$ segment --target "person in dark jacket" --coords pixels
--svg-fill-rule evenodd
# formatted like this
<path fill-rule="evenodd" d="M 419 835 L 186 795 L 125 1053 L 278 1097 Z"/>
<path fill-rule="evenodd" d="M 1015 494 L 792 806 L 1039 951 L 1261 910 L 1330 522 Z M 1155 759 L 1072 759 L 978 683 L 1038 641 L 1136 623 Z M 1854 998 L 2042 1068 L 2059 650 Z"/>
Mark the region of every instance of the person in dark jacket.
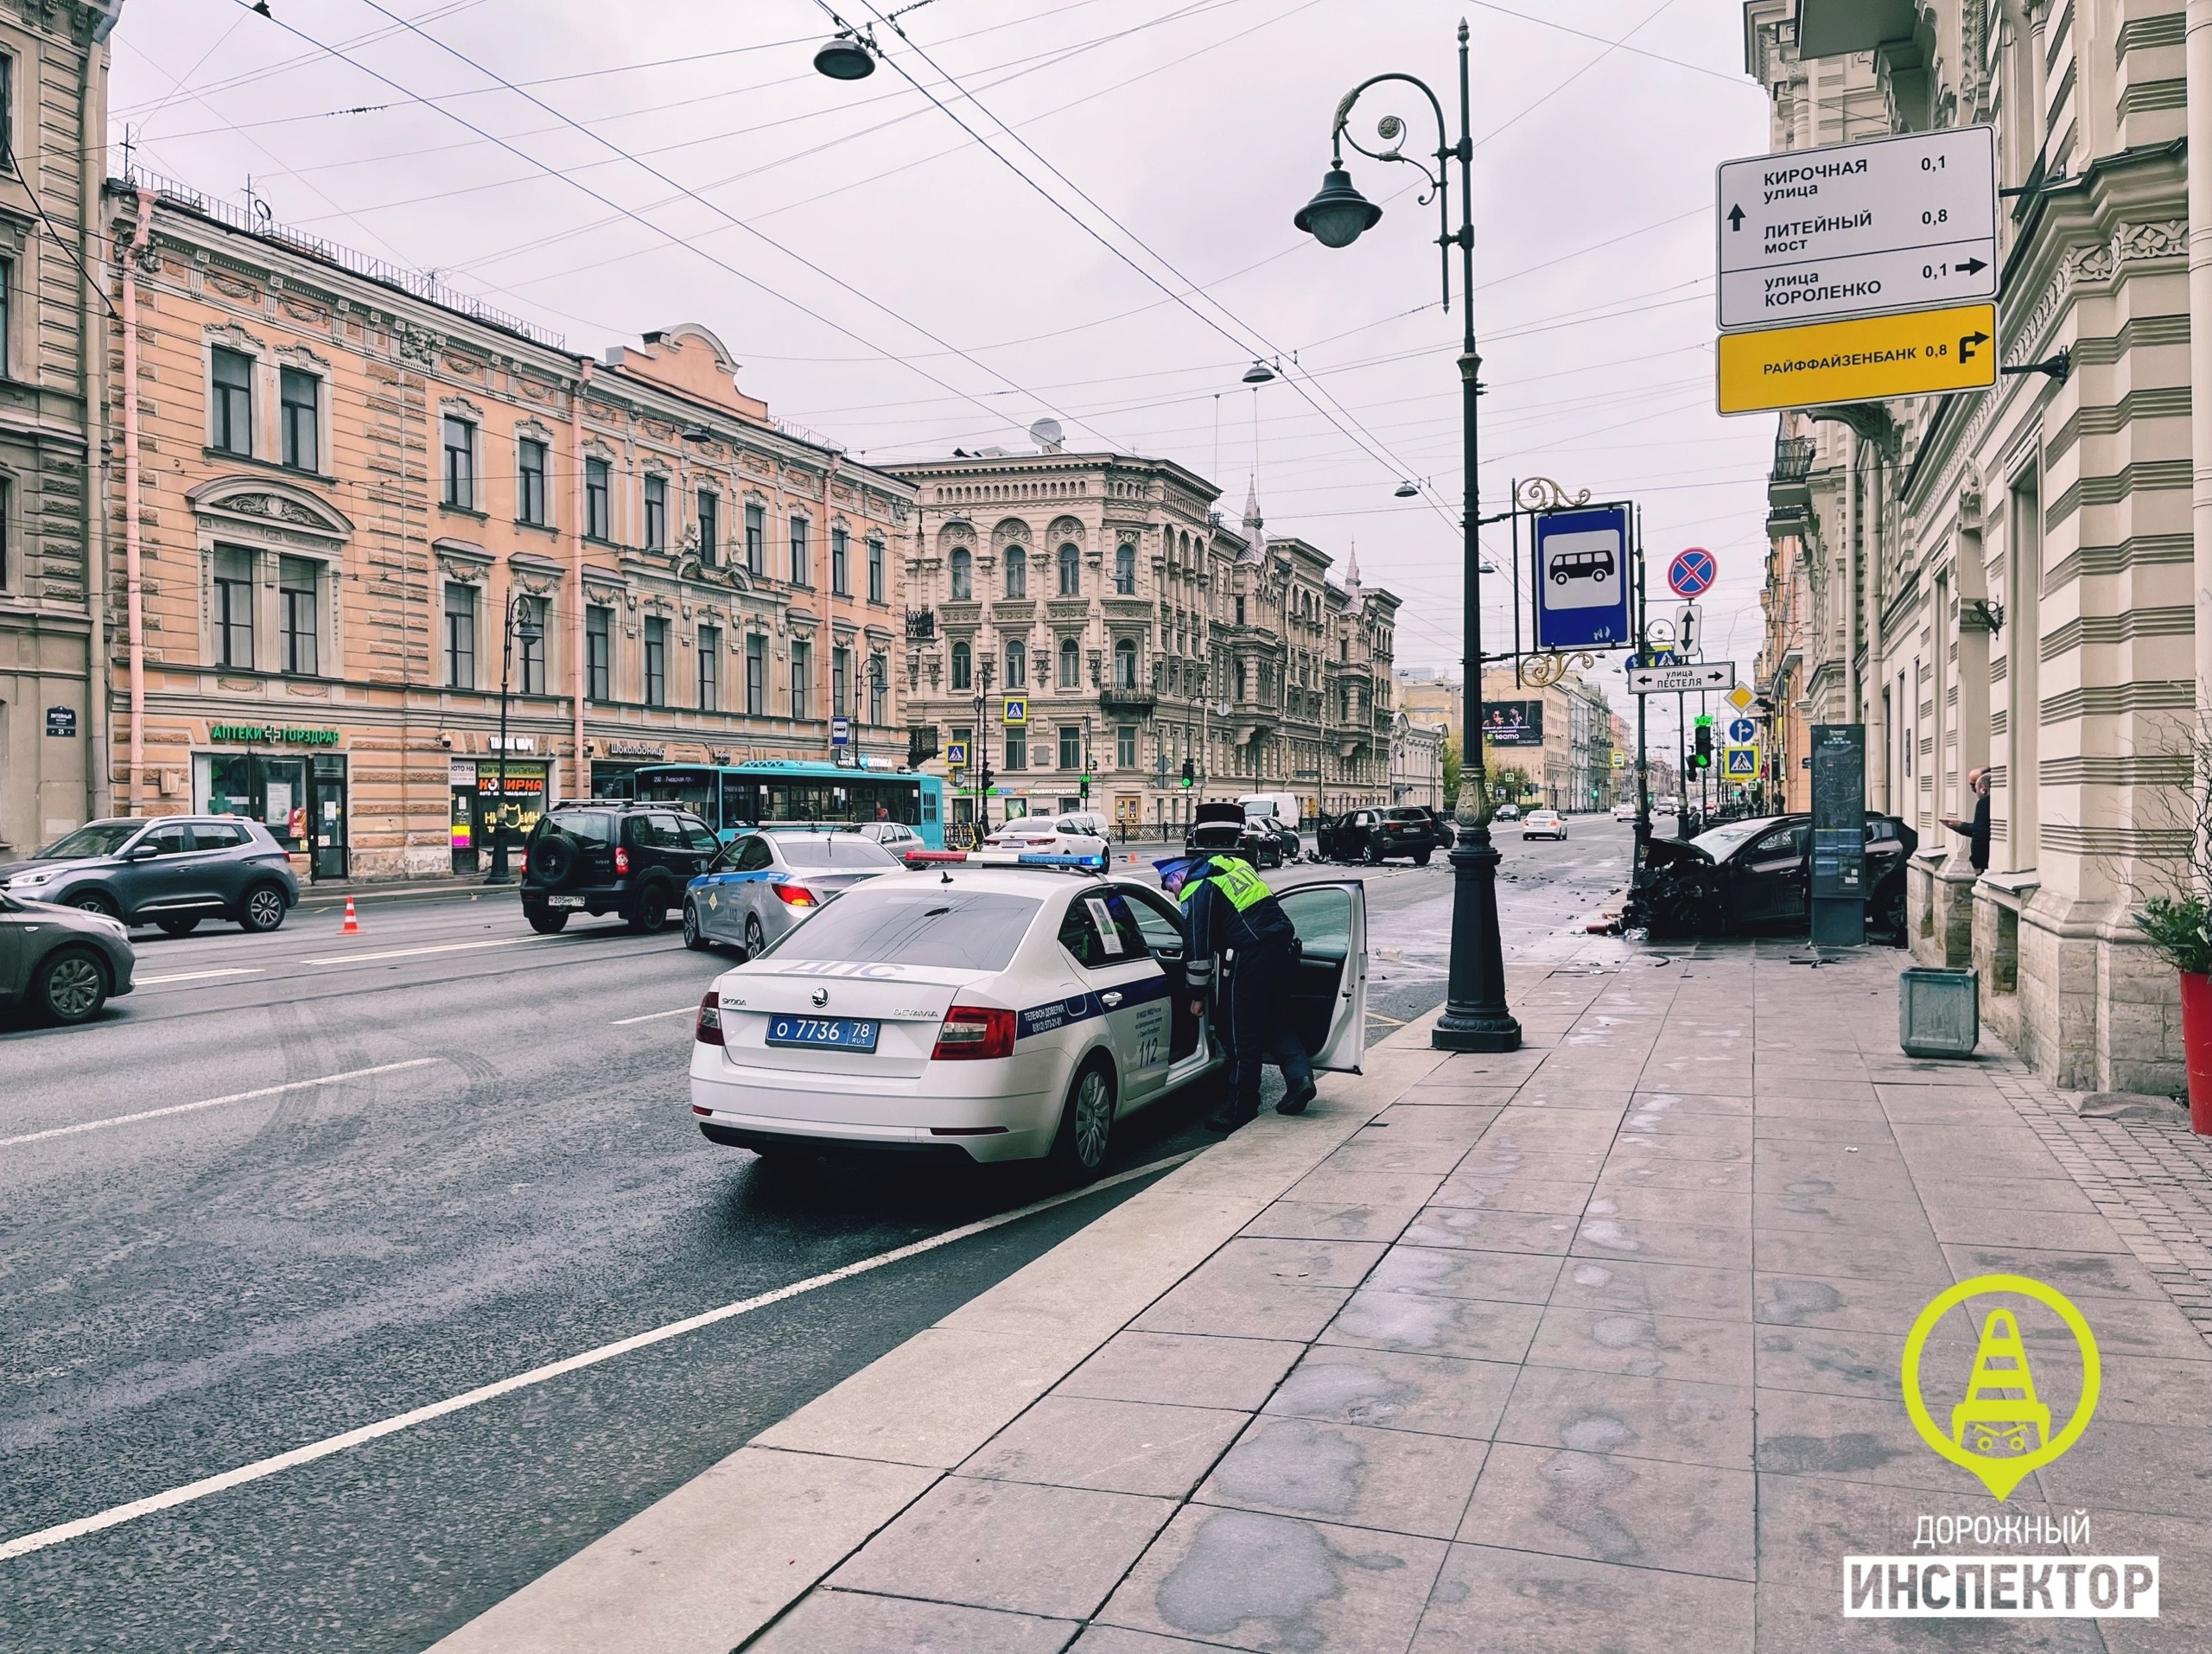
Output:
<path fill-rule="evenodd" d="M 1986 871 L 1988 866 L 1991 824 L 1991 806 L 1988 770 L 1979 768 L 1968 772 L 1967 785 L 1977 798 L 1972 819 L 1945 817 L 1943 825 L 1968 838 L 1970 863 L 1977 874 Z"/>
<path fill-rule="evenodd" d="M 1217 1018 L 1226 1009 L 1224 1034 L 1232 1066 L 1232 1090 L 1229 1102 L 1204 1123 L 1212 1130 L 1232 1131 L 1258 1115 L 1262 1065 L 1272 1060 L 1282 1070 L 1287 1090 L 1276 1110 L 1283 1115 L 1301 1114 L 1317 1094 L 1311 1062 L 1289 1020 L 1295 932 L 1287 916 L 1262 881 L 1243 861 L 1226 856 L 1202 856 L 1159 862 L 1164 889 L 1181 901 L 1185 935 L 1184 969 L 1194 1015 L 1204 1015 L 1205 1000 L 1216 986 L 1217 959 L 1227 951 L 1235 954 L 1224 1008 L 1217 993 Z"/>

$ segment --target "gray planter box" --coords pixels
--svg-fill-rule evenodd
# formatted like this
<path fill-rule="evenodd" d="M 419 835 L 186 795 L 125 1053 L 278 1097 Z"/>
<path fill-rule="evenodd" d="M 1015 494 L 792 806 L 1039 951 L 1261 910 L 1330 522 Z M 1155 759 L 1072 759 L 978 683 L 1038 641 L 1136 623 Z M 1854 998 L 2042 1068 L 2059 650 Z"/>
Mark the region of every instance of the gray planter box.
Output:
<path fill-rule="evenodd" d="M 1964 1058 L 1973 1055 L 1979 1040 L 1978 973 L 1974 970 L 1913 966 L 1899 972 L 1899 1041 L 1904 1053 L 1916 1057 Z"/>

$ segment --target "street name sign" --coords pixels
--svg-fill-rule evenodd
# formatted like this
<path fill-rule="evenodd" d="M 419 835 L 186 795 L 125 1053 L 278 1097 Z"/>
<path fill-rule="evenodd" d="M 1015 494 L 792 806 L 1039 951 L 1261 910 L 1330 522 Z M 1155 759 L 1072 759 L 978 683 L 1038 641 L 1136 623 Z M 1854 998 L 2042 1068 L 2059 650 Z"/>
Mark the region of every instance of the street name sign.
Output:
<path fill-rule="evenodd" d="M 1685 598 L 1693 598 L 1701 595 L 1710 588 L 1717 576 L 1717 563 L 1712 553 L 1702 547 L 1692 547 L 1677 553 L 1669 564 L 1668 582 L 1674 594 Z"/>
<path fill-rule="evenodd" d="M 1718 343 L 1718 408 L 1724 416 L 1861 402 L 1986 387 L 1998 382 L 1995 306 L 1983 302 L 1906 314 L 1851 319 L 1720 335 Z"/>
<path fill-rule="evenodd" d="M 1998 279 L 1996 162 L 1993 127 L 1980 125 L 1938 130 L 1722 162 L 1718 176 L 1719 323 L 1723 331 L 1814 318 L 1853 316 L 1995 297 Z"/>
<path fill-rule="evenodd" d="M 1627 557 L 1630 542 L 1628 506 L 1616 504 L 1538 513 L 1534 519 L 1533 549 L 1536 647 L 1541 650 L 1627 647 L 1632 641 Z"/>
<path fill-rule="evenodd" d="M 1628 686 L 1631 693 L 1639 694 L 1711 691 L 1735 684 L 1737 674 L 1734 662 L 1713 662 L 1650 667 L 1632 667 L 1627 671 Z"/>

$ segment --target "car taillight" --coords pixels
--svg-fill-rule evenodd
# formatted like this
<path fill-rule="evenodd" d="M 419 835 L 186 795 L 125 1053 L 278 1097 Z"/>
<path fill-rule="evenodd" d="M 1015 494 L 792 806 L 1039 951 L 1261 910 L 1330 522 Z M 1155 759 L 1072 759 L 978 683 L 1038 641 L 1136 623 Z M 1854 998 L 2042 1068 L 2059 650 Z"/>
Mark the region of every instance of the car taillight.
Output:
<path fill-rule="evenodd" d="M 630 862 L 626 848 L 617 846 L 613 851 L 613 866 L 615 873 L 619 875 L 626 875 L 630 870 Z"/>
<path fill-rule="evenodd" d="M 1013 1053 L 1015 1034 L 1015 1014 L 1012 1009 L 955 1006 L 945 1014 L 931 1055 L 933 1060 L 981 1059 L 1008 1057 Z"/>
<path fill-rule="evenodd" d="M 793 907 L 810 907 L 817 904 L 817 899 L 814 892 L 803 885 L 773 882 L 771 886 L 774 894 L 787 905 Z"/>
<path fill-rule="evenodd" d="M 695 1027 L 695 1040 L 697 1043 L 721 1046 L 725 1042 L 716 993 L 709 992 L 702 997 L 698 1008 Z"/>

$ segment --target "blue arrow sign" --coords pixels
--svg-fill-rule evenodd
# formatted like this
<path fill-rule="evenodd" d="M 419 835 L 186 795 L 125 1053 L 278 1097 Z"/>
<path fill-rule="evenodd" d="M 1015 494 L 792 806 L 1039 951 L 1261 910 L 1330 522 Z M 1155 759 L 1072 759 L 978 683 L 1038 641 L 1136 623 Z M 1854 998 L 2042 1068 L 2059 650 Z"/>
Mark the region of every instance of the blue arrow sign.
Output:
<path fill-rule="evenodd" d="M 1747 745 L 1756 741 L 1757 730 L 1752 720 L 1738 716 L 1728 724 L 1726 733 L 1729 741 L 1739 745 Z"/>

